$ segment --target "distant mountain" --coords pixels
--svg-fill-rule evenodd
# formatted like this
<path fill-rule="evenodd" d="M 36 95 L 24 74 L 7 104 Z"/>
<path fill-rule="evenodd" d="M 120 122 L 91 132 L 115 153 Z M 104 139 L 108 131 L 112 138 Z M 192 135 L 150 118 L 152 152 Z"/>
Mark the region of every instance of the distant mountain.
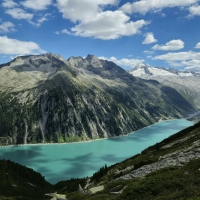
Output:
<path fill-rule="evenodd" d="M 171 87 L 177 90 L 181 94 L 190 102 L 192 103 L 192 105 L 199 109 L 200 107 L 200 73 L 181 71 L 175 69 L 171 69 L 171 68 L 167 69 L 162 67 L 155 67 L 143 64 L 140 64 L 128 72 L 133 76 L 148 80 L 155 80 L 163 84 Z"/>
<path fill-rule="evenodd" d="M 89 55 L 85 58 L 79 57 L 70 57 L 67 61 L 60 56 L 49 53 L 44 55 L 18 57 L 6 64 L 0 65 L 0 145 L 15 144 L 20 144 L 50 142 L 69 142 L 117 136 L 126 134 L 163 119 L 170 118 L 178 118 L 187 115 L 195 110 L 194 106 L 173 88 L 161 84 L 155 81 L 148 81 L 134 77 L 112 62 L 99 59 L 93 55 Z"/>

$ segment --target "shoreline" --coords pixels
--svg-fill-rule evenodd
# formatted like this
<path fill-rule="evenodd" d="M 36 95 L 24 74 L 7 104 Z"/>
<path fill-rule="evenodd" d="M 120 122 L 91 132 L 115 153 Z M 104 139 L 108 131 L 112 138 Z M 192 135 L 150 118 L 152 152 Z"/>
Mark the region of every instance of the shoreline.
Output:
<path fill-rule="evenodd" d="M 0 146 L 0 148 L 13 147 L 27 146 L 31 146 L 48 145 L 59 145 L 74 144 L 85 143 L 92 142 L 100 140 L 105 140 L 117 138 L 122 137 L 129 136 L 127 135 L 133 134 L 137 131 L 147 128 L 156 124 L 164 122 L 173 120 L 177 120 L 184 119 L 188 121 L 190 121 L 186 119 L 188 118 L 171 118 L 169 119 L 164 120 L 160 119 L 159 120 L 159 121 L 153 124 L 146 126 L 142 128 L 129 133 L 125 135 L 116 136 L 112 137 L 104 138 L 93 139 L 86 141 L 71 142 L 57 143 L 42 143 L 30 144 L 26 144 L 12 145 L 8 145 Z"/>

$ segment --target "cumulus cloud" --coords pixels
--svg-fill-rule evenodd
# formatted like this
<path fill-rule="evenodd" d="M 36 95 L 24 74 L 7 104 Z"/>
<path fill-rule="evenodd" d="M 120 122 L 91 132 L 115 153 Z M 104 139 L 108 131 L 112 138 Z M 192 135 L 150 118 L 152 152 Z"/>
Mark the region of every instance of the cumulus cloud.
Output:
<path fill-rule="evenodd" d="M 149 23 L 143 20 L 139 20 L 135 22 L 129 21 L 130 18 L 122 12 L 120 11 L 113 11 L 115 12 L 109 11 L 105 11 L 107 12 L 102 12 L 97 14 L 97 16 L 92 19 L 83 21 L 82 22 L 71 29 L 74 34 L 74 35 L 78 36 L 87 37 L 92 37 L 101 39 L 106 40 L 112 39 L 116 39 L 122 36 L 130 36 L 139 33 L 141 28 Z"/>
<path fill-rule="evenodd" d="M 180 60 L 178 61 L 191 60 L 195 59 L 199 60 L 200 56 L 200 52 L 189 51 L 187 52 L 178 52 L 168 53 L 160 55 L 154 57 L 154 59 L 159 60 L 176 61 Z"/>
<path fill-rule="evenodd" d="M 195 59 L 188 61 L 183 61 L 182 64 L 186 66 L 185 69 L 185 70 L 189 71 L 200 72 L 200 58 L 199 60 Z"/>
<path fill-rule="evenodd" d="M 55 31 L 55 34 L 59 35 L 60 34 L 66 34 L 71 35 L 72 33 L 66 29 L 61 30 L 63 31 Z"/>
<path fill-rule="evenodd" d="M 149 54 L 154 54 L 154 51 L 145 50 L 144 53 Z"/>
<path fill-rule="evenodd" d="M 16 26 L 11 22 L 7 21 L 9 22 L 4 22 L 1 24 L 0 25 L 0 33 L 4 33 L 15 32 L 16 30 L 14 27 Z"/>
<path fill-rule="evenodd" d="M 192 66 L 197 66 L 197 64 L 200 68 L 200 59 L 196 60 L 198 59 L 192 59 L 194 60 L 187 61 L 183 61 L 182 64 L 187 65 L 189 68 L 192 64 Z"/>
<path fill-rule="evenodd" d="M 61 33 L 66 34 L 70 34 L 70 33 L 67 29 L 63 29 L 61 32 Z"/>
<path fill-rule="evenodd" d="M 199 49 L 200 47 L 200 42 L 196 44 L 195 48 Z"/>
<path fill-rule="evenodd" d="M 181 62 L 171 61 L 167 61 L 168 64 L 173 67 L 183 67 L 184 66 Z"/>
<path fill-rule="evenodd" d="M 164 45 L 158 45 L 158 44 L 153 46 L 152 49 L 155 50 L 162 50 L 166 51 L 173 50 L 179 50 L 183 48 L 184 48 L 184 42 L 182 40 L 178 39 L 179 40 L 172 40 L 168 42 Z"/>
<path fill-rule="evenodd" d="M 63 15 L 63 18 L 71 20 L 74 23 L 78 23 L 73 27 L 72 27 L 70 31 L 66 32 L 68 34 L 72 34 L 76 36 L 89 37 L 97 38 L 105 40 L 116 39 L 122 36 L 128 36 L 133 35 L 139 33 L 141 28 L 150 23 L 143 20 L 139 20 L 135 22 L 129 20 L 131 18 L 121 11 L 117 10 L 118 11 L 103 11 L 107 5 L 117 6 L 118 0 L 97 0 L 93 1 L 89 0 L 57 0 L 57 6 L 59 10 Z"/>
<path fill-rule="evenodd" d="M 18 19 L 22 19 L 31 20 L 33 18 L 33 14 L 29 13 L 28 13 L 24 10 L 20 8 L 11 8 L 13 9 L 8 9 L 4 12 L 12 16 L 13 18 Z"/>
<path fill-rule="evenodd" d="M 181 66 L 185 66 L 185 69 L 188 70 L 192 71 L 196 71 L 200 72 L 200 52 L 189 51 L 187 52 L 179 52 L 169 53 L 161 55 L 156 56 L 152 59 L 159 60 L 164 60 L 170 64 L 172 66 L 177 66 L 177 67 Z"/>
<path fill-rule="evenodd" d="M 96 1 L 90 0 L 57 0 L 57 6 L 59 10 L 63 15 L 63 18 L 68 19 L 75 23 L 76 21 L 81 20 L 79 21 L 86 20 L 90 19 L 94 17 L 95 17 L 97 13 L 101 12 L 103 8 L 103 6 L 110 5 L 117 5 L 118 1 L 119 0 L 94 0 Z"/>
<path fill-rule="evenodd" d="M 27 8 L 35 10 L 43 10 L 47 9 L 48 6 L 52 4 L 52 0 L 27 0 L 20 2 L 25 8 Z"/>
<path fill-rule="evenodd" d="M 146 37 L 142 44 L 149 44 L 157 42 L 157 39 L 154 38 L 154 34 L 152 33 L 146 33 L 145 36 Z"/>
<path fill-rule="evenodd" d="M 139 1 L 135 1 L 132 3 L 129 2 L 123 5 L 120 9 L 125 12 L 129 14 L 136 13 L 146 14 L 147 12 L 151 11 L 155 11 L 159 10 L 159 11 L 165 8 L 178 7 L 182 7 L 189 6 L 193 4 L 198 2 L 198 0 L 162 0 L 141 0 Z"/>
<path fill-rule="evenodd" d="M 186 17 L 191 18 L 196 15 L 196 16 L 200 16 L 200 5 L 192 5 L 194 6 L 190 6 L 189 9 L 190 14 Z"/>
<path fill-rule="evenodd" d="M 130 59 L 124 58 L 119 60 L 115 57 L 113 56 L 109 58 L 102 57 L 98 57 L 99 59 L 108 60 L 113 62 L 120 66 L 130 67 L 133 68 L 139 64 L 145 63 L 144 62 L 144 60 L 136 59 Z"/>
<path fill-rule="evenodd" d="M 49 13 L 47 13 L 43 15 L 44 16 L 40 18 L 35 22 L 28 20 L 28 22 L 36 27 L 40 27 L 43 22 L 48 21 L 51 16 L 51 14 Z"/>
<path fill-rule="evenodd" d="M 12 0 L 3 0 L 3 1 L 2 5 L 1 3 L 2 7 L 8 8 L 12 8 L 17 6 L 19 5 Z"/>
<path fill-rule="evenodd" d="M 9 38 L 6 36 L 0 36 L 0 54 L 9 55 L 17 55 L 36 54 L 45 53 L 45 51 L 41 49 L 39 45 L 31 41 L 22 41 L 14 39 Z"/>

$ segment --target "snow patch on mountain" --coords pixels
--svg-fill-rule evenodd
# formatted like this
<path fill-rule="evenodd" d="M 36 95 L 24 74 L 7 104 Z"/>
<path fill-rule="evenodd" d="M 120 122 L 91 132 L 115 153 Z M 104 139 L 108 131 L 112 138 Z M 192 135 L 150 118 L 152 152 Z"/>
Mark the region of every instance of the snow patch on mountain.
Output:
<path fill-rule="evenodd" d="M 162 76 L 166 76 L 183 77 L 188 77 L 199 76 L 200 78 L 199 74 L 192 72 L 183 71 L 179 71 L 174 69 L 170 69 L 159 67 L 155 67 L 143 64 L 139 64 L 141 65 L 137 65 L 136 67 L 129 71 L 129 73 L 133 75 L 133 76 L 140 77 L 140 78 L 144 76 L 144 77 L 149 76 L 147 77 Z"/>

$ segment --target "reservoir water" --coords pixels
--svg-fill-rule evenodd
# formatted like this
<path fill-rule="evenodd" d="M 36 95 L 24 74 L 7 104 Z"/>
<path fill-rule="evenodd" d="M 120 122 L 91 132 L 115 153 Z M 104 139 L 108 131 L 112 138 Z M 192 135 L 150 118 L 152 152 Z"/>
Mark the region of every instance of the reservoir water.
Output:
<path fill-rule="evenodd" d="M 100 168 L 106 164 L 111 165 L 126 159 L 134 155 L 139 153 L 144 149 L 148 147 L 187 127 L 193 125 L 193 122 L 182 119 L 178 119 L 176 120 L 164 121 L 142 129 L 130 134 L 126 136 L 89 142 L 65 144 L 36 145 L 31 145 L 15 146 L 0 148 L 0 159 L 10 160 L 21 164 L 33 169 L 41 173 L 47 181 L 54 184 L 62 180 L 67 180 L 73 178 L 80 178 L 90 176 Z"/>

